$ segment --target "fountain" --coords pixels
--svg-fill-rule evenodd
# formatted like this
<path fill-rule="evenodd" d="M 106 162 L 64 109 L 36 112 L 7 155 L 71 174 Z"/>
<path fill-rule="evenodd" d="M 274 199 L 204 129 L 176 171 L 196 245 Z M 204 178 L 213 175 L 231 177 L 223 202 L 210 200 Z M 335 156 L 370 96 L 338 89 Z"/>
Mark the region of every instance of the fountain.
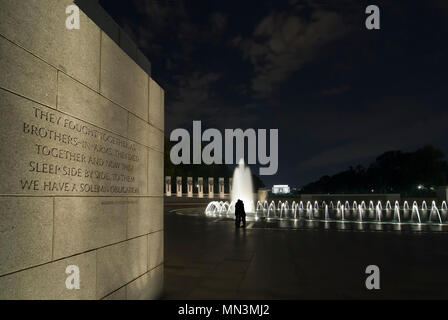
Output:
<path fill-rule="evenodd" d="M 273 201 L 272 200 L 268 208 L 267 212 L 267 216 L 268 220 L 270 218 L 272 218 L 271 213 L 272 212 L 273 212 L 275 216 L 275 202 Z"/>
<path fill-rule="evenodd" d="M 209 216 L 220 216 L 224 214 L 227 216 L 234 214 L 236 200 L 240 199 L 243 201 L 246 214 L 255 216 L 256 220 L 260 211 L 259 203 L 257 203 L 257 210 L 255 210 L 254 197 L 252 179 L 250 168 L 245 166 L 244 160 L 241 159 L 233 174 L 231 198 L 231 202 L 225 201 L 213 201 L 209 203 L 205 210 L 205 214 Z M 262 212 L 267 211 L 268 217 L 273 203 L 272 201 L 268 209 L 267 202 L 262 205 Z M 275 203 L 273 212 L 275 212 Z"/>
<path fill-rule="evenodd" d="M 378 201 L 375 203 L 371 200 L 367 206 L 367 201 L 353 202 L 347 202 L 338 201 L 335 206 L 331 201 L 328 205 L 326 202 L 294 200 L 291 204 L 286 200 L 282 201 L 281 200 L 268 202 L 257 202 L 256 207 L 252 212 L 248 210 L 248 217 L 254 217 L 257 221 L 261 216 L 272 222 L 278 220 L 294 221 L 294 223 L 303 219 L 312 226 L 316 222 L 325 222 L 327 227 L 333 222 L 343 222 L 345 227 L 351 222 L 357 222 L 361 225 L 369 225 L 376 230 L 382 230 L 387 225 L 393 225 L 393 230 L 400 230 L 407 225 L 413 225 L 418 224 L 415 230 L 421 230 L 425 225 L 429 227 L 448 227 L 448 210 L 446 201 L 439 203 L 432 201 L 430 207 L 424 200 L 420 205 L 414 200 L 410 208 L 408 201 L 399 202 L 395 201 L 394 205 L 389 201 Z M 214 201 L 209 203 L 206 209 L 206 215 L 217 218 L 232 217 L 234 209 L 234 202 L 239 198 L 246 199 L 249 208 L 252 203 L 249 199 L 249 194 L 242 194 L 242 196 L 234 196 L 231 202 L 227 201 Z M 244 173 L 244 166 L 242 171 L 238 172 L 238 174 Z M 427 216 L 424 215 L 424 211 L 427 211 Z M 355 227 L 364 230 L 363 227 Z M 237 176 L 235 181 L 239 181 Z M 371 213 L 368 217 L 367 213 Z"/>
<path fill-rule="evenodd" d="M 425 226 L 440 227 L 448 227 L 448 210 L 446 200 L 439 204 L 432 200 L 430 208 L 425 200 L 420 205 L 414 200 L 411 207 L 407 201 L 395 201 L 394 205 L 388 200 L 384 202 L 380 201 L 374 202 L 360 199 L 351 203 L 347 201 L 337 201 L 336 205 L 330 200 L 328 204 L 324 201 L 305 201 L 297 199 L 292 201 L 291 206 L 288 200 L 280 201 L 258 201 L 255 208 L 251 172 L 242 159 L 234 171 L 231 197 L 231 201 L 214 201 L 209 203 L 205 211 L 205 215 L 220 218 L 228 217 L 233 218 L 235 204 L 238 199 L 243 200 L 248 218 L 267 218 L 272 224 L 273 220 L 287 220 L 281 223 L 285 223 L 293 219 L 295 224 L 298 220 L 305 219 L 311 225 L 321 222 L 325 222 L 327 226 L 333 222 L 338 221 L 343 222 L 345 228 L 352 222 L 359 222 L 363 231 L 364 225 L 370 225 L 376 230 L 383 230 L 388 225 L 393 225 L 394 230 L 401 230 L 402 226 L 418 224 L 418 230 Z"/>
<path fill-rule="evenodd" d="M 234 169 L 232 184 L 231 203 L 234 204 L 239 198 L 243 201 L 246 213 L 255 213 L 254 198 L 252 179 L 250 168 L 245 166 L 244 160 L 240 159 L 238 166 Z"/>

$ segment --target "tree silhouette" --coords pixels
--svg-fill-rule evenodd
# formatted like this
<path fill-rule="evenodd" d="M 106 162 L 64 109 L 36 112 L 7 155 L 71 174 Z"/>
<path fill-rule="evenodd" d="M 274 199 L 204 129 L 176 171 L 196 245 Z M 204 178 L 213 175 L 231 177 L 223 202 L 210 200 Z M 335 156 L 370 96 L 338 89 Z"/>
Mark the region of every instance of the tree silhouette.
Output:
<path fill-rule="evenodd" d="M 389 151 L 384 153 L 377 157 L 375 161 L 367 168 L 360 165 L 355 167 L 351 167 L 347 170 L 336 174 L 332 176 L 327 175 L 322 177 L 317 181 L 308 184 L 302 188 L 302 193 L 398 193 L 409 196 L 424 195 L 434 194 L 437 186 L 443 185 L 447 182 L 448 166 L 443 152 L 432 146 L 425 146 L 413 152 Z"/>

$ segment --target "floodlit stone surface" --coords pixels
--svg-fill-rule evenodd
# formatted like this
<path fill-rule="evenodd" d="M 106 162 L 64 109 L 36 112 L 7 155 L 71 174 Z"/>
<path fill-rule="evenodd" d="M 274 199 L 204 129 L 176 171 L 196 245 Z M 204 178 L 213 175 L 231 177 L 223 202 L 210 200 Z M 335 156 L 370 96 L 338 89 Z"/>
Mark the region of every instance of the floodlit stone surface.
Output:
<path fill-rule="evenodd" d="M 147 300 L 156 299 L 162 295 L 163 287 L 163 265 L 162 265 L 150 271 L 129 284 L 126 286 L 127 292 L 127 300 Z"/>
<path fill-rule="evenodd" d="M 97 252 L 97 298 L 101 298 L 105 296 L 116 288 L 118 288 L 130 282 L 146 272 L 147 270 L 147 235 L 100 249 Z"/>
<path fill-rule="evenodd" d="M 148 183 L 148 194 L 155 196 L 163 196 L 163 168 L 164 170 L 163 161 L 163 154 L 157 151 L 149 149 L 148 154 L 148 180 L 151 183 Z"/>
<path fill-rule="evenodd" d="M 10 150 L 14 157 L 3 157 L 0 167 L 7 173 L 0 182 L 0 193 L 62 195 L 131 195 L 146 194 L 147 186 L 147 148 L 135 142 L 109 132 L 84 121 L 47 107 L 35 103 L 6 91 L 1 90 L 2 106 L 4 113 L 0 119 L 1 150 Z"/>
<path fill-rule="evenodd" d="M 149 80 L 150 87 L 149 94 L 149 122 L 156 127 L 163 131 L 164 129 L 164 91 L 151 77 Z"/>
<path fill-rule="evenodd" d="M 163 228 L 163 215 L 157 214 L 159 212 L 163 211 L 163 197 L 133 197 L 128 199 L 128 211 L 127 234 L 128 239 L 164 229 Z"/>
<path fill-rule="evenodd" d="M 96 252 L 89 252 L 87 253 L 78 255 L 65 259 L 53 262 L 1 277 L 0 278 L 0 299 L 45 299 L 59 300 L 66 299 L 95 299 L 96 281 Z M 66 281 L 67 275 L 65 272 L 68 265 L 75 265 L 79 267 L 80 273 L 80 290 L 68 290 L 66 286 Z"/>
<path fill-rule="evenodd" d="M 81 10 L 79 30 L 68 30 L 65 25 L 67 6 L 74 3 L 69 0 L 0 0 L 0 109 L 2 113 L 0 120 L 0 206 L 0 299 L 122 299 L 138 297 L 160 297 L 163 273 L 154 274 L 148 267 L 149 251 L 156 261 L 163 261 L 163 246 L 158 239 L 148 241 L 153 232 L 163 233 L 163 90 L 150 77 L 123 49 L 127 50 L 146 71 L 150 72 L 150 63 L 117 25 L 113 23 L 100 6 L 96 7 L 95 15 L 89 15 L 101 25 L 113 27 L 119 35 L 112 40 Z M 66 268 L 71 265 L 80 267 L 80 290 L 69 290 L 66 286 Z M 150 100 L 150 90 L 153 86 L 153 95 Z"/>
<path fill-rule="evenodd" d="M 32 1 L 0 0 L 0 34 L 55 67 L 79 80 L 95 90 L 99 90 L 100 56 L 100 29 L 80 10 L 80 23 L 82 27 L 78 30 L 68 30 L 65 26 L 66 15 L 65 11 L 67 6 L 74 3 L 69 0 L 42 0 Z"/>
<path fill-rule="evenodd" d="M 58 110 L 78 118 L 87 119 L 93 124 L 99 127 L 108 129 L 122 136 L 127 137 L 127 121 L 124 121 L 128 113 L 125 109 L 117 105 L 89 88 L 67 76 L 60 72 L 58 79 Z"/>
<path fill-rule="evenodd" d="M 54 258 L 57 259 L 77 253 L 82 252 L 122 241 L 126 239 L 126 226 L 128 203 L 127 198 L 117 197 L 56 197 L 54 208 L 55 212 L 54 229 Z"/>
<path fill-rule="evenodd" d="M 158 129 L 152 126 L 149 126 L 149 146 L 153 149 L 158 151 L 163 152 L 164 148 L 164 137 L 163 132 L 162 132 Z"/>
<path fill-rule="evenodd" d="M 164 215 L 156 214 L 151 214 L 150 232 L 154 232 L 163 230 L 164 228 Z M 152 206 L 153 213 L 154 212 L 159 212 L 164 210 L 164 198 L 162 197 L 156 197 L 158 198 L 153 198 L 151 206 Z"/>
<path fill-rule="evenodd" d="M 103 299 L 105 300 L 126 300 L 126 287 L 121 287 L 121 288 L 108 295 L 108 296 Z"/>
<path fill-rule="evenodd" d="M 100 92 L 113 101 L 121 105 L 139 117 L 146 121 L 148 120 L 148 75 L 127 55 L 126 55 L 118 45 L 104 33 L 102 33 L 101 62 L 101 77 Z"/>
<path fill-rule="evenodd" d="M 8 273 L 46 262 L 51 261 L 52 257 L 53 206 L 53 201 L 51 198 L 21 197 L 0 197 L 0 241 L 1 245 L 0 256 L 0 275 Z"/>
<path fill-rule="evenodd" d="M 0 36 L 0 86 L 33 100 L 40 102 L 40 103 L 54 107 L 56 106 L 57 84 L 57 70 L 51 66 L 5 39 Z"/>
<path fill-rule="evenodd" d="M 148 269 L 151 270 L 156 267 L 163 263 L 163 259 L 164 235 L 163 231 L 159 231 L 159 232 L 152 233 L 148 235 Z"/>

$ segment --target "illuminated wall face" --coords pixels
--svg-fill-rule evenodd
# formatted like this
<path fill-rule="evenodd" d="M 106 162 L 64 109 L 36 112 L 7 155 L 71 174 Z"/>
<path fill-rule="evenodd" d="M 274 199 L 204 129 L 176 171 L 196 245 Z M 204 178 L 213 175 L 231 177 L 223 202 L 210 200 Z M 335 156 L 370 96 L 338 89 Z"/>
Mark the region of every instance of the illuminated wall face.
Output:
<path fill-rule="evenodd" d="M 277 194 L 285 194 L 290 193 L 290 187 L 286 185 L 274 185 L 272 189 L 272 193 Z"/>
<path fill-rule="evenodd" d="M 79 31 L 66 29 L 66 7 L 74 3 L 67 0 L 12 1 L 0 0 L 0 105 L 0 229 L 6 232 L 0 232 L 0 299 L 91 299 L 112 298 L 123 299 L 156 298 L 161 295 L 163 284 L 163 171 L 164 93 L 157 83 L 81 10 Z M 66 270 L 76 270 L 71 265 L 79 269 L 80 288 L 68 288 Z M 121 32 L 115 24 L 117 35 Z"/>

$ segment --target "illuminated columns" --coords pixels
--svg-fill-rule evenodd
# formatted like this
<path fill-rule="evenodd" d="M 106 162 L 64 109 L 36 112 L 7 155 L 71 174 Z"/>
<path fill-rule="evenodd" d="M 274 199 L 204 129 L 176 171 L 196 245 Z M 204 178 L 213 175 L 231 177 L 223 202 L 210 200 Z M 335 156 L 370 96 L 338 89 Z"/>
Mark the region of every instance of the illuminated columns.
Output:
<path fill-rule="evenodd" d="M 223 199 L 225 197 L 224 186 L 224 179 L 225 178 L 221 177 L 219 179 L 219 198 Z"/>
<path fill-rule="evenodd" d="M 165 179 L 165 184 L 166 196 L 170 196 L 172 195 L 171 186 L 171 176 L 166 176 Z"/>
<path fill-rule="evenodd" d="M 187 197 L 193 197 L 193 178 L 191 177 L 187 177 Z"/>
<path fill-rule="evenodd" d="M 176 178 L 177 197 L 182 197 L 182 177 L 178 176 Z"/>
<path fill-rule="evenodd" d="M 233 178 L 229 178 L 229 196 L 231 199 L 232 189 Z"/>
<path fill-rule="evenodd" d="M 437 197 L 439 202 L 442 203 L 444 201 L 448 202 L 448 187 L 446 186 L 440 186 L 442 187 L 438 187 L 437 192 Z"/>
<path fill-rule="evenodd" d="M 203 184 L 203 177 L 198 177 L 198 182 L 197 186 L 198 192 L 198 196 L 199 198 L 203 198 L 204 197 Z"/>
<path fill-rule="evenodd" d="M 213 177 L 209 177 L 208 180 L 208 196 L 209 198 L 213 198 L 214 196 L 214 179 Z"/>
<path fill-rule="evenodd" d="M 266 200 L 267 202 L 268 196 L 268 190 L 264 188 L 259 188 L 258 191 L 258 201 L 262 202 L 263 204 Z"/>

